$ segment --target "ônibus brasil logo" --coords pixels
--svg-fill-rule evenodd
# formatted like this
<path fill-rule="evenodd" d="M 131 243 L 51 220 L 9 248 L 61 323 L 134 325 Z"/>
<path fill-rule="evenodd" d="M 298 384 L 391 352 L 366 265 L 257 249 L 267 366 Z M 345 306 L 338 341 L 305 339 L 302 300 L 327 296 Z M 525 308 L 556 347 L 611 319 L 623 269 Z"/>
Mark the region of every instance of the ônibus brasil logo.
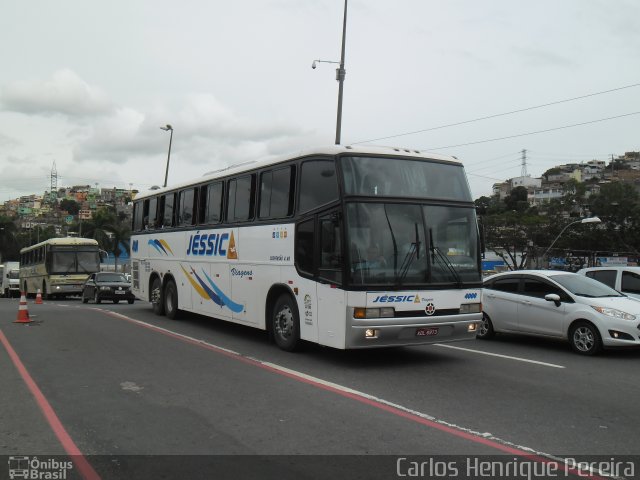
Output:
<path fill-rule="evenodd" d="M 19 478 L 45 480 L 63 480 L 67 479 L 67 472 L 73 469 L 73 463 L 70 461 L 62 461 L 50 458 L 43 460 L 37 457 L 19 456 L 9 456 L 8 460 L 9 478 L 12 479 Z"/>

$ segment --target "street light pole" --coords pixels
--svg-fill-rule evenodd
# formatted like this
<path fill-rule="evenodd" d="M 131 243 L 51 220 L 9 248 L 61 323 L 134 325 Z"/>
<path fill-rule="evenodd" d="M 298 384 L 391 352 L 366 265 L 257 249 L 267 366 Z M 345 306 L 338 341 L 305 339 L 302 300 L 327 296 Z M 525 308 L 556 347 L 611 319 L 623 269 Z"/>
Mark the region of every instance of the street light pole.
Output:
<path fill-rule="evenodd" d="M 345 0 L 344 5 L 343 28 L 341 50 L 341 57 L 340 62 L 323 60 L 314 60 L 312 64 L 312 68 L 315 69 L 317 63 L 333 63 L 339 65 L 336 71 L 336 79 L 339 83 L 338 99 L 335 144 L 339 145 L 341 142 L 342 106 L 343 100 L 343 84 L 346 76 L 345 63 L 346 26 L 347 18 L 347 0 Z"/>
<path fill-rule="evenodd" d="M 168 124 L 164 127 L 159 128 L 165 131 L 170 131 L 170 139 L 168 151 L 167 162 L 166 167 L 165 178 L 163 187 L 167 187 L 168 174 L 170 159 L 172 140 L 173 130 L 172 125 Z"/>
<path fill-rule="evenodd" d="M 345 49 L 346 33 L 347 11 L 347 0 L 345 0 L 344 6 L 343 27 L 342 41 L 340 65 L 336 72 L 336 78 L 339 83 L 336 129 L 336 135 L 335 144 L 338 145 L 341 143 L 341 134 L 342 112 L 343 90 L 343 85 L 346 74 L 345 65 Z"/>
<path fill-rule="evenodd" d="M 589 217 L 576 221 L 572 222 L 566 225 L 561 231 L 551 244 L 546 250 L 542 256 L 544 258 L 551 249 L 556 242 L 567 229 L 571 226 L 580 223 L 586 224 L 589 223 L 601 223 L 601 219 L 598 217 Z"/>

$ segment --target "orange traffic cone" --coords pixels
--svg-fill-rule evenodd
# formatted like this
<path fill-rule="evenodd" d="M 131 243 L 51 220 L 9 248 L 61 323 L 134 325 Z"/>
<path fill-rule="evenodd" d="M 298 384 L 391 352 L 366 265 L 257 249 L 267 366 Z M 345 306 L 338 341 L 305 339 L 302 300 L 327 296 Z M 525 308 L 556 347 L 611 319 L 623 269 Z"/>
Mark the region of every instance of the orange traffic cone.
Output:
<path fill-rule="evenodd" d="M 35 304 L 41 304 L 43 303 L 42 299 L 41 290 L 39 289 L 37 289 L 37 293 L 35 301 Z"/>
<path fill-rule="evenodd" d="M 16 321 L 13 323 L 31 323 L 32 321 L 29 316 L 26 298 L 24 292 L 21 292 L 21 296 L 20 301 L 18 313 Z"/>

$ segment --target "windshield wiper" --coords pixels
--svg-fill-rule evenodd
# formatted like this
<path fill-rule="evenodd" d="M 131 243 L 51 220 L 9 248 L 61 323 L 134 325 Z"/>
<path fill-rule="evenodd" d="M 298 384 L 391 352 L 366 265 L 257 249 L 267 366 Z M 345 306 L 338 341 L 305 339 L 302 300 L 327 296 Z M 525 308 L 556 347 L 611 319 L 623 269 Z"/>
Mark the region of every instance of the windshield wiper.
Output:
<path fill-rule="evenodd" d="M 394 259 L 394 271 L 397 276 L 397 270 L 398 252 L 397 243 L 390 220 L 387 210 L 387 204 L 383 204 L 383 209 L 388 226 L 392 241 L 394 253 L 393 257 Z"/>
<path fill-rule="evenodd" d="M 419 259 L 420 241 L 419 235 L 418 224 L 414 222 L 415 232 L 415 237 L 416 241 L 411 243 L 409 250 L 406 255 L 400 267 L 400 275 L 398 279 L 399 284 L 403 282 L 408 273 L 409 269 L 415 258 Z"/>
<path fill-rule="evenodd" d="M 439 247 L 434 245 L 433 238 L 432 229 L 429 229 L 430 248 L 432 252 L 432 260 L 437 257 L 444 264 L 451 274 L 459 287 L 463 284 L 460 276 L 456 269 L 444 253 L 440 249 Z"/>

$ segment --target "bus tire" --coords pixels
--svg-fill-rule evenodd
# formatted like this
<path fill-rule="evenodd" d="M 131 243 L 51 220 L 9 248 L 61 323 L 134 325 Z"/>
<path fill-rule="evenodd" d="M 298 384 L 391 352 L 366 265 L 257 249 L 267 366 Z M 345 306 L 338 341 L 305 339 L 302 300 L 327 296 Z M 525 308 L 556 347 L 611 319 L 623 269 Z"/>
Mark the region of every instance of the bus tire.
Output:
<path fill-rule="evenodd" d="M 291 352 L 299 349 L 301 344 L 300 335 L 300 326 L 297 305 L 291 296 L 287 294 L 282 294 L 275 303 L 271 316 L 271 329 L 275 343 L 280 349 Z"/>
<path fill-rule="evenodd" d="M 178 294 L 176 285 L 173 280 L 168 280 L 165 286 L 164 291 L 163 299 L 164 309 L 166 316 L 171 319 L 176 319 L 178 315 Z"/>
<path fill-rule="evenodd" d="M 48 293 L 46 282 L 43 281 L 42 289 L 42 293 L 41 295 L 43 300 L 48 300 L 52 299 L 52 297 L 50 293 Z"/>
<path fill-rule="evenodd" d="M 159 278 L 155 277 L 152 283 L 151 288 L 151 297 L 152 307 L 155 314 L 161 316 L 165 314 L 164 305 L 161 282 Z"/>

